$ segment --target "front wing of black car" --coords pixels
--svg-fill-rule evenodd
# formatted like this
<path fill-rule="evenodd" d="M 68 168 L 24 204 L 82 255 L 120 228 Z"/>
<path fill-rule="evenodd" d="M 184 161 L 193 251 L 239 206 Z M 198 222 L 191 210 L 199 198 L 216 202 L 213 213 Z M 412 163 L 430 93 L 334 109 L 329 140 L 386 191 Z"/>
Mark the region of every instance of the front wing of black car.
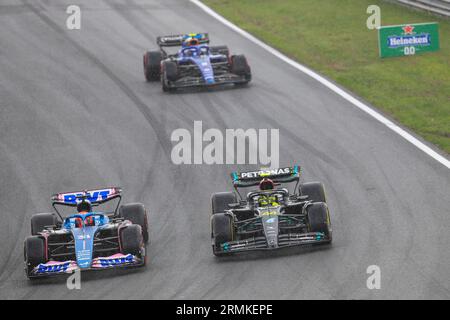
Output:
<path fill-rule="evenodd" d="M 324 234 L 319 232 L 312 232 L 308 233 L 290 233 L 278 235 L 278 244 L 274 246 L 270 246 L 265 236 L 254 237 L 242 240 L 232 241 L 221 244 L 220 248 L 216 248 L 216 253 L 231 253 L 264 250 L 274 250 L 289 247 L 291 247 L 312 244 L 324 244 L 329 243 L 330 239 L 326 238 Z"/>

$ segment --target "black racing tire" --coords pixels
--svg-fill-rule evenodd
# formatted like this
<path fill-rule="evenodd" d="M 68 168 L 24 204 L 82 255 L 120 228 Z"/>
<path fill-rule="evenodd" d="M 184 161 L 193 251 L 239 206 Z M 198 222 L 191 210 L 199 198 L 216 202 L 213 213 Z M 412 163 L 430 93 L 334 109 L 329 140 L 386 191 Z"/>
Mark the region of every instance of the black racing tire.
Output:
<path fill-rule="evenodd" d="M 33 235 L 37 235 L 40 233 L 39 232 L 43 231 L 46 226 L 51 226 L 56 225 L 57 221 L 57 217 L 53 214 L 51 213 L 36 213 L 38 214 L 34 214 L 31 218 L 31 234 Z"/>
<path fill-rule="evenodd" d="M 163 75 L 161 80 L 162 84 L 162 88 L 163 92 L 170 92 L 174 90 L 174 89 L 168 86 L 167 81 L 167 80 L 164 74 Z"/>
<path fill-rule="evenodd" d="M 322 202 L 314 203 L 307 207 L 307 211 L 308 221 L 310 232 L 322 232 L 327 240 L 326 243 L 331 243 L 332 239 L 331 223 L 330 218 L 328 206 Z"/>
<path fill-rule="evenodd" d="M 121 229 L 120 236 L 122 251 L 123 254 L 128 254 L 139 255 L 143 246 L 144 241 L 142 233 L 142 229 L 140 225 L 135 224 L 131 224 Z"/>
<path fill-rule="evenodd" d="M 161 71 L 160 73 L 161 68 L 160 64 L 162 59 L 162 55 L 160 51 L 149 51 L 144 54 L 143 60 L 144 74 L 147 81 L 159 81 L 160 79 Z"/>
<path fill-rule="evenodd" d="M 26 266 L 26 273 L 28 277 L 30 277 L 30 273 L 32 269 L 42 263 L 45 263 L 46 261 L 45 243 L 43 238 L 38 236 L 30 236 L 25 239 L 24 246 L 24 259 Z"/>
<path fill-rule="evenodd" d="M 231 73 L 241 76 L 245 76 L 246 82 L 240 84 L 247 84 L 251 79 L 251 70 L 246 58 L 244 55 L 234 55 L 232 56 L 231 57 Z"/>
<path fill-rule="evenodd" d="M 163 64 L 163 69 L 167 80 L 170 81 L 174 81 L 178 80 L 178 67 L 175 61 L 165 61 Z"/>
<path fill-rule="evenodd" d="M 228 205 L 232 203 L 237 203 L 238 201 L 235 193 L 233 192 L 217 192 L 219 193 L 215 193 L 211 196 L 212 210 L 212 214 L 222 213 L 226 211 L 224 210 L 230 209 Z"/>
<path fill-rule="evenodd" d="M 219 249 L 221 244 L 232 241 L 233 239 L 233 225 L 232 220 L 230 216 L 223 213 L 219 213 L 211 216 L 211 222 L 213 245 L 213 254 L 217 256 L 225 255 L 228 253 L 217 250 Z"/>
<path fill-rule="evenodd" d="M 125 219 L 130 221 L 134 224 L 141 226 L 142 231 L 142 235 L 145 243 L 148 243 L 149 239 L 149 234 L 148 217 L 147 212 L 143 204 L 139 203 L 131 203 L 123 205 L 119 208 L 119 216 Z"/>
<path fill-rule="evenodd" d="M 309 182 L 307 183 L 301 184 L 299 187 L 299 192 L 300 196 L 305 196 L 306 194 L 309 198 L 306 200 L 310 200 L 314 202 L 322 202 L 326 203 L 326 195 L 324 187 L 322 183 L 320 182 Z"/>
<path fill-rule="evenodd" d="M 228 47 L 225 45 L 220 45 L 218 46 L 211 46 L 210 49 L 210 53 L 213 54 L 220 54 L 225 55 L 228 59 L 230 53 Z"/>

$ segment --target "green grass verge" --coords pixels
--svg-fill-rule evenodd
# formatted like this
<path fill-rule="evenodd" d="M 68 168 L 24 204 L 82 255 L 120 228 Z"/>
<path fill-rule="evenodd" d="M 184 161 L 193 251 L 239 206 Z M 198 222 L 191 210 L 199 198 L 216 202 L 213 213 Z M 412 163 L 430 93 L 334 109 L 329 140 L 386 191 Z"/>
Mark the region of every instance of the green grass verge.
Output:
<path fill-rule="evenodd" d="M 228 19 L 287 55 L 336 81 L 437 146 L 450 154 L 450 20 L 438 17 L 381 0 L 203 0 L 206 4 Z M 368 6 L 374 4 L 380 6 L 382 25 L 390 25 L 439 21 L 441 50 L 437 52 L 407 57 L 380 59 L 378 55 L 377 31 L 367 29 L 366 21 L 369 16 L 366 12 Z"/>

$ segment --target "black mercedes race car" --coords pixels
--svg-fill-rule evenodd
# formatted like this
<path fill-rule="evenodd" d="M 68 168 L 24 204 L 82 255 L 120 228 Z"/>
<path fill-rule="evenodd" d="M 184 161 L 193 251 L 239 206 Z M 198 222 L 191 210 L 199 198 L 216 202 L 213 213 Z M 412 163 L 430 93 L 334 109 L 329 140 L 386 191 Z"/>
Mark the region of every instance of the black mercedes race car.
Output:
<path fill-rule="evenodd" d="M 201 86 L 211 86 L 225 84 L 246 85 L 251 79 L 251 70 L 244 55 L 230 55 L 228 48 L 225 46 L 209 46 L 209 38 L 207 33 L 198 33 L 196 34 L 162 36 L 157 38 L 157 43 L 160 48 L 158 51 L 150 51 L 145 53 L 143 58 L 144 74 L 147 81 L 161 81 L 163 90 L 166 91 L 172 91 L 178 88 Z M 168 47 L 182 47 L 174 53 L 169 53 L 164 49 Z"/>
<path fill-rule="evenodd" d="M 234 172 L 232 176 L 235 192 L 227 192 L 213 193 L 212 198 L 211 232 L 213 253 L 217 256 L 238 252 L 257 250 L 267 250 L 307 244 L 329 244 L 332 240 L 332 234 L 329 211 L 326 201 L 323 184 L 318 182 L 300 183 L 300 166 L 290 167 L 238 173 Z M 259 185 L 259 188 L 248 193 L 244 199 L 238 189 L 245 187 L 254 187 Z M 297 182 L 292 193 L 280 185 L 292 182 Z"/>
<path fill-rule="evenodd" d="M 147 214 L 143 205 L 139 203 L 127 204 L 119 206 L 121 198 L 121 188 L 108 188 L 75 192 L 60 193 L 53 196 L 52 203 L 56 213 L 39 213 L 32 216 L 31 221 L 31 235 L 25 239 L 24 248 L 25 270 L 27 277 L 33 278 L 74 272 L 78 270 L 100 270 L 118 267 L 133 267 L 144 266 L 146 262 L 146 251 L 145 245 L 148 241 L 148 229 Z M 92 211 L 94 207 L 114 199 L 118 199 L 114 212 Z M 55 205 L 77 208 L 77 212 L 63 217 Z"/>

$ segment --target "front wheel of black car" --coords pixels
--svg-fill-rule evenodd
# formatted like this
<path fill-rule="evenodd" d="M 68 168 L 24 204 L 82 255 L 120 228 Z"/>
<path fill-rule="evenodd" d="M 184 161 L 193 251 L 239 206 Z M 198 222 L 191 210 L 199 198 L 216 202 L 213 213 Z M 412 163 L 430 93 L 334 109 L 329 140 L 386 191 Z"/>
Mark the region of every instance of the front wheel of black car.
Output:
<path fill-rule="evenodd" d="M 45 243 L 43 238 L 38 236 L 30 236 L 25 239 L 24 245 L 24 259 L 26 267 L 26 273 L 29 278 L 30 274 L 33 269 L 40 264 L 46 262 L 45 255 L 46 257 L 45 247 Z"/>
<path fill-rule="evenodd" d="M 215 256 L 220 256 L 228 253 L 222 249 L 221 250 L 221 245 L 225 243 L 229 242 L 233 240 L 233 225 L 232 220 L 230 216 L 222 213 L 212 215 L 211 220 L 212 233 L 213 245 L 213 252 Z"/>
<path fill-rule="evenodd" d="M 57 219 L 55 215 L 51 213 L 36 213 L 38 214 L 34 214 L 31 218 L 31 233 L 32 235 L 36 235 L 40 232 L 44 230 L 46 226 L 52 226 L 56 225 L 57 221 Z"/>
<path fill-rule="evenodd" d="M 122 254 L 131 254 L 136 255 L 140 254 L 144 239 L 143 239 L 141 226 L 136 224 L 132 224 L 125 227 L 120 233 L 120 237 L 122 249 Z"/>
<path fill-rule="evenodd" d="M 324 234 L 327 243 L 331 243 L 332 239 L 331 223 L 330 218 L 328 207 L 325 203 L 321 202 L 317 202 L 310 205 L 307 209 L 307 213 L 310 232 L 320 232 Z"/>
<path fill-rule="evenodd" d="M 244 55 L 234 55 L 232 56 L 231 57 L 231 73 L 241 76 L 244 76 L 245 80 L 245 82 L 237 83 L 238 84 L 244 85 L 251 81 L 251 70 L 246 58 Z"/>
<path fill-rule="evenodd" d="M 145 243 L 148 243 L 149 239 L 149 234 L 148 219 L 147 212 L 143 204 L 139 203 L 133 203 L 129 204 L 122 205 L 119 209 L 119 216 L 125 219 L 130 221 L 134 224 L 141 226 L 142 231 L 142 235 Z"/>
<path fill-rule="evenodd" d="M 162 55 L 160 51 L 151 51 L 145 53 L 143 59 L 144 74 L 147 81 L 159 81 L 160 79 L 161 72 L 160 71 L 161 67 L 160 64 L 162 59 Z"/>
<path fill-rule="evenodd" d="M 314 202 L 322 202 L 326 203 L 326 197 L 324 187 L 322 183 L 320 182 L 309 182 L 307 183 L 301 184 L 299 187 L 299 192 L 301 196 L 303 196 L 307 195 L 308 196 L 308 200 L 310 200 Z"/>
<path fill-rule="evenodd" d="M 233 192 L 217 192 L 219 193 L 214 193 L 211 198 L 212 208 L 212 214 L 222 213 L 226 211 L 224 210 L 230 209 L 228 205 L 232 203 L 236 203 L 237 202 L 237 198 L 235 193 Z"/>

